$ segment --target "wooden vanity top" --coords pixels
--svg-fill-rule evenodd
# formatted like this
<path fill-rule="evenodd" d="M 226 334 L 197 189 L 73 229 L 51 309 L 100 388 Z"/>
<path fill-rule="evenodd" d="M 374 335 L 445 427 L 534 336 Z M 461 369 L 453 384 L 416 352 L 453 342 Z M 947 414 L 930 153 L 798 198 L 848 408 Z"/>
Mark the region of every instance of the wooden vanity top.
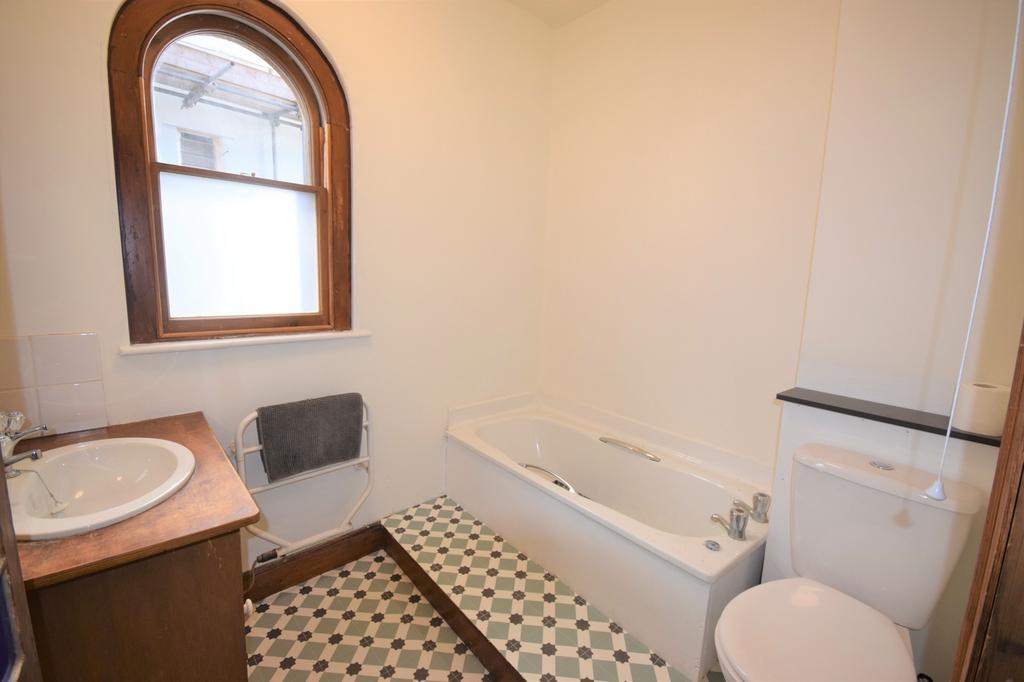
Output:
<path fill-rule="evenodd" d="M 259 518 L 259 509 L 224 452 L 202 413 L 197 412 L 23 441 L 18 450 L 37 448 L 44 450 L 85 441 L 107 438 L 128 437 L 160 438 L 180 443 L 192 451 L 196 460 L 195 471 L 183 488 L 162 503 L 131 518 L 85 534 L 47 541 L 18 542 L 18 548 L 25 583 L 28 588 L 39 588 L 97 572 L 227 533 L 254 522 Z M 242 567 L 233 567 L 241 573 Z"/>

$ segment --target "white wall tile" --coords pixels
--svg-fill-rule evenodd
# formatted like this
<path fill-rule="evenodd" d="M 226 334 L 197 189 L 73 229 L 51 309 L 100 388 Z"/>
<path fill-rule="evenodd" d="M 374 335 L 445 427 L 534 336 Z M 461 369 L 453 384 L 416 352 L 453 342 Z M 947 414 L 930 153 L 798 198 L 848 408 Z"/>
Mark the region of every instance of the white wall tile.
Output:
<path fill-rule="evenodd" d="M 97 333 L 78 333 L 76 334 L 57 334 L 30 336 L 37 385 L 41 386 L 50 385 L 79 383 L 97 381 L 102 378 L 99 343 Z"/>
<path fill-rule="evenodd" d="M 34 385 L 34 379 L 33 364 L 30 343 L 27 337 L 0 337 L 0 390 L 30 387 Z"/>
<path fill-rule="evenodd" d="M 29 428 L 41 424 L 36 389 L 32 388 L 21 388 L 9 390 L 0 390 L 0 411 L 21 411 L 26 418 L 23 428 Z"/>
<path fill-rule="evenodd" d="M 104 389 L 101 381 L 43 386 L 37 387 L 40 416 L 52 433 L 60 433 L 100 427 L 107 425 Z"/>

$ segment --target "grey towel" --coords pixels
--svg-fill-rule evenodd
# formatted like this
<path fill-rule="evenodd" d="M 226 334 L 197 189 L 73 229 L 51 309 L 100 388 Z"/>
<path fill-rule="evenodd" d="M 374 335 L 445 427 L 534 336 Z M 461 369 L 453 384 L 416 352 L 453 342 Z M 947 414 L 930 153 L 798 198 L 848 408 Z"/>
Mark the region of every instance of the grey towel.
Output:
<path fill-rule="evenodd" d="M 360 453 L 363 421 L 363 401 L 360 393 L 349 393 L 257 408 L 257 427 L 262 448 L 261 455 L 268 479 L 271 482 L 307 471 L 358 457 Z"/>

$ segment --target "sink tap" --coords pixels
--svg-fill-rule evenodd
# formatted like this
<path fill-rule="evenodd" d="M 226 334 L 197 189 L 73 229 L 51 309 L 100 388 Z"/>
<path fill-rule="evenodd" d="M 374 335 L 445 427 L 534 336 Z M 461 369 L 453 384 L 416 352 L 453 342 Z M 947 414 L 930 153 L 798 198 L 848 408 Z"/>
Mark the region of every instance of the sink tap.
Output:
<path fill-rule="evenodd" d="M 37 460 L 43 455 L 38 449 L 14 455 L 14 449 L 18 442 L 28 436 L 49 430 L 44 424 L 24 431 L 18 431 L 24 422 L 24 415 L 19 412 L 2 412 L 0 416 L 0 458 L 5 469 L 17 462 L 27 459 Z"/>
<path fill-rule="evenodd" d="M 38 449 L 33 449 L 35 450 L 28 451 L 4 458 L 2 464 L 7 467 L 25 459 L 37 460 L 41 458 L 42 454 L 42 451 Z"/>
<path fill-rule="evenodd" d="M 733 505 L 742 509 L 747 512 L 752 520 L 759 523 L 768 523 L 768 510 L 771 504 L 771 496 L 766 493 L 758 492 L 753 495 L 753 506 L 737 499 L 733 501 Z"/>
<path fill-rule="evenodd" d="M 738 507 L 734 506 L 730 509 L 728 523 L 723 517 L 718 514 L 712 514 L 710 518 L 713 522 L 717 523 L 723 527 L 731 539 L 738 540 L 746 540 L 746 527 L 748 522 L 749 516 L 748 512 Z"/>

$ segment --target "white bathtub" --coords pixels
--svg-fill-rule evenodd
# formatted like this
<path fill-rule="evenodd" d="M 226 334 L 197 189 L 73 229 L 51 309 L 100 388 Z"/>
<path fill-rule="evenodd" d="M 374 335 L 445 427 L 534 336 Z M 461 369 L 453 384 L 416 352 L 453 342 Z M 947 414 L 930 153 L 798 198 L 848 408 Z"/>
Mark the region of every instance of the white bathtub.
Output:
<path fill-rule="evenodd" d="M 629 434 L 613 431 L 552 410 L 534 408 L 488 417 L 449 427 L 446 451 L 446 489 L 448 494 L 559 576 L 694 681 L 702 679 L 709 668 L 717 667 L 712 634 L 719 615 L 730 598 L 759 582 L 767 524 L 749 523 L 747 541 L 732 540 L 709 517 L 713 512 L 726 516 L 734 497 L 750 501 L 756 487 L 701 466 L 693 457 L 668 451 Z M 608 435 L 645 447 L 662 459 L 659 463 L 597 439 Z M 581 494 L 574 494 L 553 483 L 553 477 L 521 465 L 537 465 L 558 474 Z M 708 539 L 719 544 L 718 552 L 705 546 Z"/>

